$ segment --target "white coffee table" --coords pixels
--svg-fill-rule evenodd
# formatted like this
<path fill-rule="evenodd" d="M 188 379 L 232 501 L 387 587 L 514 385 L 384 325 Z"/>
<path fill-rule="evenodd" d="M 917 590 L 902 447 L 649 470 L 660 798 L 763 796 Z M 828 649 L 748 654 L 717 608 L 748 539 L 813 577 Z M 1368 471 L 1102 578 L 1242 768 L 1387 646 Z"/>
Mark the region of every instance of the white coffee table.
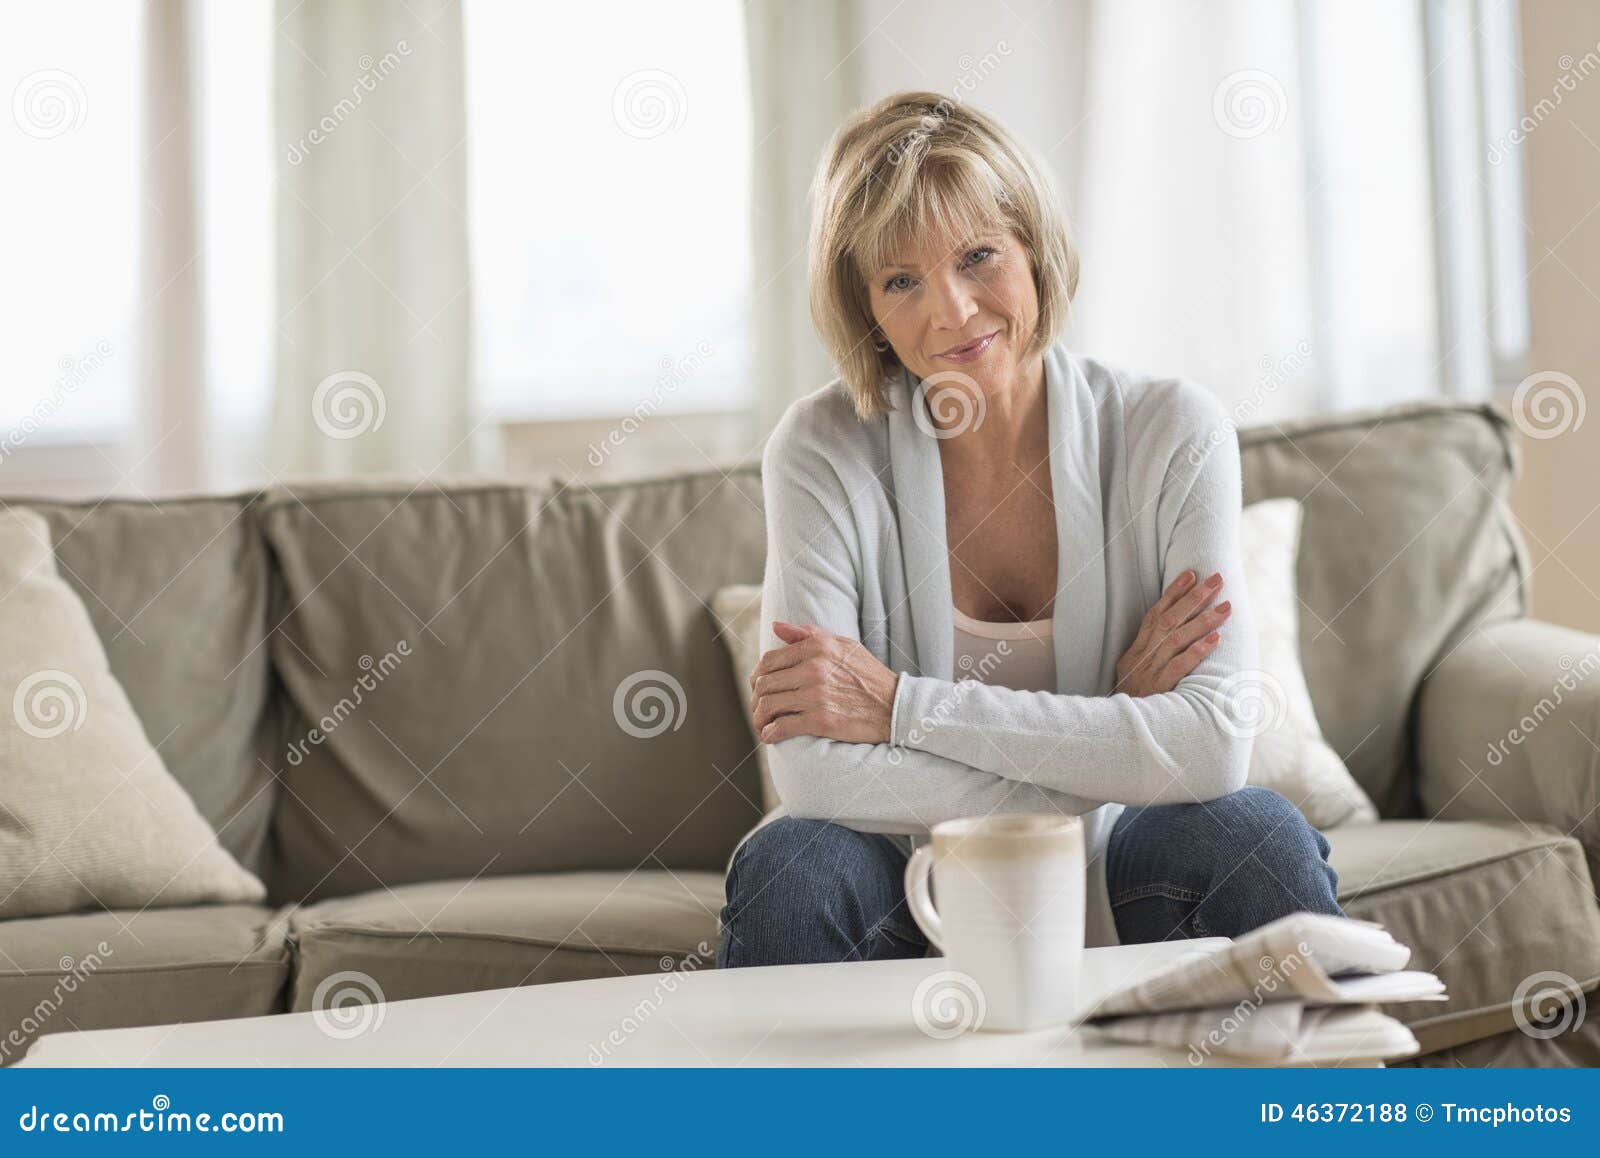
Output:
<path fill-rule="evenodd" d="M 153 1027 L 46 1034 L 18 1065 L 82 1067 L 351 1066 L 943 1066 L 1190 1066 L 1186 1051 L 1106 1042 L 1091 1029 L 1055 1028 L 1025 1033 L 967 1032 L 944 1038 L 919 1027 L 913 1002 L 949 964 L 942 956 L 908 960 L 667 973 L 549 984 L 392 1002 L 358 1009 L 347 1025 L 311 1012 Z M 1088 950 L 1080 994 L 1085 1004 L 1187 952 L 1214 951 L 1228 941 L 1212 939 Z"/>

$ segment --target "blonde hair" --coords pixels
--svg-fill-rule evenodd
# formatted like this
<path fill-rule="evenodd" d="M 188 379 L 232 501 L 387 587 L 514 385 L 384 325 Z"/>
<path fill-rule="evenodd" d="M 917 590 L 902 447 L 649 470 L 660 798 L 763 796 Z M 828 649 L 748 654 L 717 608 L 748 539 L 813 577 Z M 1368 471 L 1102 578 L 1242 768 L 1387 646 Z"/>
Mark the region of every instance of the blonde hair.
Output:
<path fill-rule="evenodd" d="M 995 120 L 975 109 L 933 92 L 900 92 L 853 114 L 837 129 L 824 152 L 811 188 L 812 216 L 809 251 L 809 296 L 813 321 L 863 421 L 890 408 L 885 379 L 901 365 L 892 349 L 880 350 L 865 277 L 905 248 L 939 232 L 973 239 L 1001 224 L 1018 236 L 1029 256 L 1039 303 L 1038 321 L 1025 356 L 1041 353 L 1055 341 L 1077 287 L 1078 261 L 1067 219 L 1043 166 Z"/>

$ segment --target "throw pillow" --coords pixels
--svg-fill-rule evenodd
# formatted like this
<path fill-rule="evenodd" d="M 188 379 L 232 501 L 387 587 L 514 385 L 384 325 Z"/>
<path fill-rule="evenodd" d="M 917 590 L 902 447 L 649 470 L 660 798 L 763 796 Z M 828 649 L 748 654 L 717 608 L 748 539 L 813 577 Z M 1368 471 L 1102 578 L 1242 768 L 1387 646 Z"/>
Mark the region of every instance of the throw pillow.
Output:
<path fill-rule="evenodd" d="M 1258 624 L 1260 674 L 1243 673 L 1229 710 L 1255 734 L 1248 781 L 1278 791 L 1295 804 L 1313 827 L 1326 830 L 1344 823 L 1377 821 L 1376 808 L 1321 733 L 1303 671 L 1299 648 L 1299 602 L 1296 572 L 1303 509 L 1298 499 L 1280 498 L 1250 504 L 1242 511 L 1241 544 L 1245 570 L 1244 583 Z"/>
<path fill-rule="evenodd" d="M 0 789 L 0 919 L 65 913 L 88 908 L 123 909 L 264 899 L 265 887 L 218 844 L 215 833 L 165 767 L 109 667 L 106 653 L 81 599 L 57 572 L 47 520 L 26 508 L 0 509 Z"/>
<path fill-rule="evenodd" d="M 760 660 L 760 617 L 761 587 L 757 585 L 735 585 L 720 589 L 712 596 L 711 609 L 730 659 L 735 689 L 747 720 L 751 722 L 754 740 L 753 721 L 750 715 L 750 694 L 749 679 Z M 770 814 L 781 802 L 773 783 L 767 759 L 766 746 L 757 743 L 755 755 L 759 767 L 761 784 L 761 806 L 764 814 Z"/>

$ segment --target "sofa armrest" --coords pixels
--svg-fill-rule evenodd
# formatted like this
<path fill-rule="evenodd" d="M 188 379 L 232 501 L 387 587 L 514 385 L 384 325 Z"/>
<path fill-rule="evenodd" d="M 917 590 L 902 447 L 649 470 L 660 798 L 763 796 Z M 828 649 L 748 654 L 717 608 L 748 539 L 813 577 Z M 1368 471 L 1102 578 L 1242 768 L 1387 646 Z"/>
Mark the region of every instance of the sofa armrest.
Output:
<path fill-rule="evenodd" d="M 1581 840 L 1596 880 L 1600 882 L 1600 638 L 1576 630 L 1531 619 L 1514 619 L 1479 628 L 1425 678 L 1419 693 L 1418 732 L 1418 792 L 1424 815 L 1446 819 L 1517 820 L 1552 824 Z"/>

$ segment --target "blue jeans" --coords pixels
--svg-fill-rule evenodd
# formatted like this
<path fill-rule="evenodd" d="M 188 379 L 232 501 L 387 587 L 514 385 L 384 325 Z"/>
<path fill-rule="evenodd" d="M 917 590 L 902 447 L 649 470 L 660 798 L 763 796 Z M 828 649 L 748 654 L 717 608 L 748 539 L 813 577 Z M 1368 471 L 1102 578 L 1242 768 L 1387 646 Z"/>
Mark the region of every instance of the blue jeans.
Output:
<path fill-rule="evenodd" d="M 1114 825 L 1107 852 L 1107 884 L 1119 939 L 1126 944 L 1207 936 L 1235 936 L 1297 910 L 1344 915 L 1336 899 L 1337 875 L 1326 859 L 1330 844 L 1286 798 L 1271 789 L 1251 785 L 1206 803 L 1128 806 Z M 892 839 L 825 821 L 783 817 L 754 832 L 735 856 L 727 876 L 718 967 L 922 957 L 929 947 L 905 904 L 903 877 L 906 855 Z"/>

